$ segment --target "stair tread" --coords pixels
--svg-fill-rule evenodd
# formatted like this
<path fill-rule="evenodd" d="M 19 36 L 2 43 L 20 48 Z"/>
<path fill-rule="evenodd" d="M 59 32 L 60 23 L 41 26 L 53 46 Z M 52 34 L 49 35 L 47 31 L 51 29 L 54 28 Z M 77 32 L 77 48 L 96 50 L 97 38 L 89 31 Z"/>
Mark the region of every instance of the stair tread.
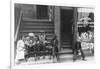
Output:
<path fill-rule="evenodd" d="M 72 46 L 72 44 L 62 44 L 62 46 Z"/>
<path fill-rule="evenodd" d="M 42 23 L 36 22 L 38 23 L 34 22 L 27 22 L 23 21 L 25 22 L 21 24 L 26 25 L 30 25 L 28 26 L 33 25 L 48 25 L 53 26 L 55 24 L 51 23 L 47 23 L 41 22 Z"/>
<path fill-rule="evenodd" d="M 55 28 L 48 26 L 49 27 L 42 26 L 44 27 L 40 26 L 35 26 L 31 27 L 25 26 L 20 28 L 23 29 L 33 29 L 31 30 L 38 29 L 52 29 L 53 30 Z"/>
<path fill-rule="evenodd" d="M 53 34 L 54 33 L 50 33 L 47 32 L 43 34 L 46 34 L 48 36 L 52 36 Z M 27 35 L 28 33 L 27 32 L 23 32 L 21 33 L 20 31 L 20 35 Z M 36 32 L 33 34 L 38 35 L 40 34 L 40 32 Z"/>
<path fill-rule="evenodd" d="M 46 19 L 34 19 L 25 17 L 21 18 L 24 20 L 22 21 L 29 21 L 40 22 L 52 22 Z"/>
<path fill-rule="evenodd" d="M 23 26 L 21 27 L 28 28 L 54 28 L 54 26 L 39 26 L 41 25 L 34 26 L 36 25 L 33 25 L 29 26 Z"/>
<path fill-rule="evenodd" d="M 71 43 L 71 41 L 62 41 L 62 43 Z"/>
<path fill-rule="evenodd" d="M 64 47 L 72 47 L 72 45 L 70 44 L 63 45 L 65 44 L 61 45 Z"/>
<path fill-rule="evenodd" d="M 22 30 L 19 32 L 41 32 L 41 30 Z M 55 32 L 53 30 L 49 30 L 48 31 L 47 29 L 42 31 L 46 32 Z"/>
<path fill-rule="evenodd" d="M 72 49 L 72 47 L 70 46 L 62 46 L 61 49 L 70 49 L 68 48 Z M 65 47 L 67 48 L 64 48 Z"/>
<path fill-rule="evenodd" d="M 65 43 L 67 44 L 62 43 L 63 46 L 72 46 L 71 43 Z"/>
<path fill-rule="evenodd" d="M 63 40 L 62 38 L 62 41 L 65 42 L 71 41 L 71 39 L 69 39 Z"/>
<path fill-rule="evenodd" d="M 72 52 L 72 49 L 68 49 L 62 48 L 61 49 L 60 53 L 68 52 Z"/>

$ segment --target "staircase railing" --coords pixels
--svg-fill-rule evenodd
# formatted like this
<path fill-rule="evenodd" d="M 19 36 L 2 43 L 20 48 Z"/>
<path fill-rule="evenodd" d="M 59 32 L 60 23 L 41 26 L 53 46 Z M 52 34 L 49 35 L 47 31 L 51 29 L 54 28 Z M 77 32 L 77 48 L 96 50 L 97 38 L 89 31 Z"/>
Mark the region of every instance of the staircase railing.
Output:
<path fill-rule="evenodd" d="M 19 30 L 22 18 L 22 10 L 20 10 L 19 19 L 18 18 L 18 23 L 15 34 L 14 39 L 15 43 L 18 37 L 19 31 Z"/>

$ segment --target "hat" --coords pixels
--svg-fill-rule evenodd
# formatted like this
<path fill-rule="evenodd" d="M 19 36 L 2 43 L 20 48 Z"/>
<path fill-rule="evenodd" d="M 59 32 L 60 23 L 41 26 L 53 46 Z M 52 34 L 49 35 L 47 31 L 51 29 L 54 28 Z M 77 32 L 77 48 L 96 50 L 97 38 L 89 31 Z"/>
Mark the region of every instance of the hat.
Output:
<path fill-rule="evenodd" d="M 30 33 L 27 35 L 31 36 L 35 36 L 34 33 Z"/>
<path fill-rule="evenodd" d="M 40 30 L 41 33 L 46 32 L 44 30 Z"/>

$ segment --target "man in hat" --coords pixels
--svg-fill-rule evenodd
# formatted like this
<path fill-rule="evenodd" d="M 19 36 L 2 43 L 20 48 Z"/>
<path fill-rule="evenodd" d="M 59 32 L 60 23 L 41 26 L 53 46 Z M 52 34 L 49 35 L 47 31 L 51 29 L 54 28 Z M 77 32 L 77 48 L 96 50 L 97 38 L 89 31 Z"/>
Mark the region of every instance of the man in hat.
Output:
<path fill-rule="evenodd" d="M 46 36 L 43 32 L 45 31 L 40 31 L 39 39 L 40 47 L 40 51 L 45 51 L 46 49 L 45 43 L 46 41 Z M 45 59 L 45 55 L 43 53 L 43 59 Z"/>

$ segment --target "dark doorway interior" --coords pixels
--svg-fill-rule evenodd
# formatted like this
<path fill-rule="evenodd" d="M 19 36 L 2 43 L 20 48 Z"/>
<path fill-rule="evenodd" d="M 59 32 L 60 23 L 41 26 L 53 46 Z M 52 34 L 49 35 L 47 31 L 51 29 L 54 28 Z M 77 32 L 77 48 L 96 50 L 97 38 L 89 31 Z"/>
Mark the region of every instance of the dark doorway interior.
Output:
<path fill-rule="evenodd" d="M 73 17 L 73 9 L 67 9 L 69 10 L 65 9 L 61 9 L 61 41 L 62 47 L 71 47 L 72 45 L 72 31 Z"/>

